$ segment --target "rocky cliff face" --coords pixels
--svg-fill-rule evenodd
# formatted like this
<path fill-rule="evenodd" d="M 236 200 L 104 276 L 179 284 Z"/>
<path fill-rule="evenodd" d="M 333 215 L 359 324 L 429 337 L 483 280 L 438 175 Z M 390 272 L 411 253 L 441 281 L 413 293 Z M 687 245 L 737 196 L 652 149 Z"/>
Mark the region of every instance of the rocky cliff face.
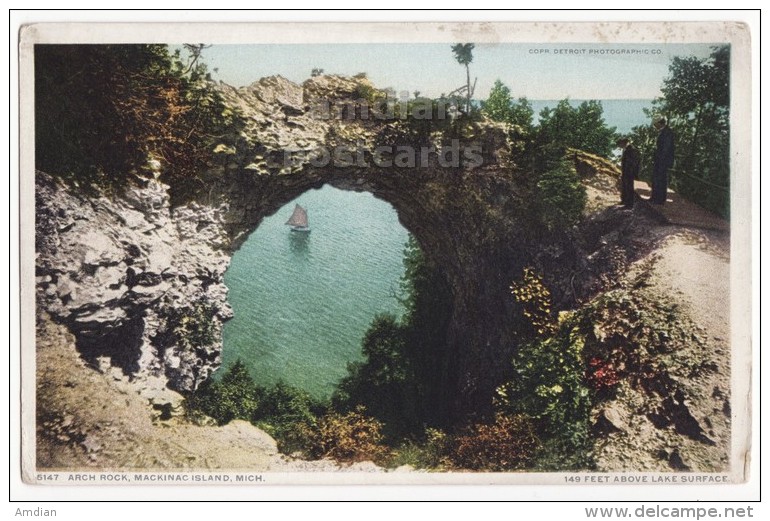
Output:
<path fill-rule="evenodd" d="M 229 263 L 228 238 L 221 225 L 221 215 L 217 209 L 193 203 L 173 210 L 169 206 L 168 187 L 154 179 L 143 180 L 140 186 L 131 188 L 121 197 L 87 197 L 76 194 L 45 173 L 36 172 L 36 266 L 38 307 L 69 327 L 74 333 L 83 356 L 97 366 L 114 366 L 133 377 L 165 376 L 174 389 L 188 390 L 207 377 L 218 366 L 221 344 L 219 340 L 187 350 L 172 342 L 160 342 L 168 336 L 169 312 L 189 309 L 197 302 L 205 301 L 214 310 L 212 322 L 217 332 L 232 312 L 226 300 L 227 290 L 221 279 Z"/>
<path fill-rule="evenodd" d="M 222 323 L 231 315 L 222 278 L 233 253 L 262 220 L 305 191 L 327 183 L 340 188 L 370 192 L 394 205 L 404 226 L 417 238 L 427 256 L 440 268 L 452 288 L 454 306 L 445 361 L 446 413 L 460 418 L 482 407 L 507 370 L 517 334 L 508 287 L 524 265 L 542 258 L 578 258 L 576 245 L 543 253 L 523 211 L 524 192 L 509 160 L 505 129 L 489 122 L 475 124 L 462 135 L 463 147 L 476 147 L 480 163 L 443 164 L 438 149 L 454 146 L 452 125 L 427 137 L 405 126 L 396 116 L 390 119 L 334 117 L 335 104 L 377 91 L 366 80 L 329 77 L 312 78 L 300 87 L 280 77 L 267 78 L 239 90 L 222 84 L 220 89 L 227 102 L 244 117 L 242 133 L 217 147 L 215 162 L 202 177 L 206 183 L 195 201 L 173 207 L 169 203 L 169 188 L 157 180 L 157 171 L 137 180 L 123 195 L 89 197 L 74 192 L 44 173 L 37 172 L 37 305 L 74 332 L 83 356 L 97 365 L 118 367 L 133 379 L 165 378 L 173 390 L 192 390 L 220 365 Z M 372 150 L 377 145 L 416 152 L 417 165 L 378 166 Z M 341 148 L 349 150 L 353 161 L 321 161 L 318 154 L 327 151 L 332 159 Z M 570 291 L 583 282 L 572 279 Z"/>

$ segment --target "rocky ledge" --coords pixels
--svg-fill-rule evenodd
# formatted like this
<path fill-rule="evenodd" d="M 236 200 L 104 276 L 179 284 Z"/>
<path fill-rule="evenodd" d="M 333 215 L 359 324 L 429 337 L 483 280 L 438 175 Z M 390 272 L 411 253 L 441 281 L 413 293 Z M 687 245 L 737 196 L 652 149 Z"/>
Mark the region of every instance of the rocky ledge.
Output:
<path fill-rule="evenodd" d="M 189 390 L 208 377 L 220 364 L 222 322 L 232 315 L 222 277 L 229 263 L 228 239 L 221 225 L 221 213 L 215 208 L 192 203 L 172 210 L 169 203 L 168 187 L 152 177 L 140 180 L 121 197 L 86 197 L 66 188 L 61 182 L 42 172 L 36 172 L 36 285 L 38 312 L 45 311 L 55 320 L 66 325 L 75 336 L 81 353 L 95 367 L 107 371 L 116 368 L 132 378 L 147 381 L 149 390 L 160 387 L 156 379 L 167 379 L 169 387 L 178 390 Z M 212 342 L 191 348 L 169 331 L 171 318 L 192 309 L 199 302 L 205 302 L 210 311 L 210 323 L 213 330 Z"/>

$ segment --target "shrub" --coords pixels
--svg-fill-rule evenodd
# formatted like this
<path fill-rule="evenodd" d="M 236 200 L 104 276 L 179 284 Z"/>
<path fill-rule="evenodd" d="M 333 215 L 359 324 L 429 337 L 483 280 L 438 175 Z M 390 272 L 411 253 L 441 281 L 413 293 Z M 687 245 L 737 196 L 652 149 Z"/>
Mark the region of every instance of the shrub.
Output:
<path fill-rule="evenodd" d="M 309 453 L 311 446 L 311 432 L 316 428 L 318 419 L 325 411 L 326 405 L 312 397 L 307 392 L 279 381 L 273 387 L 262 390 L 262 395 L 259 405 L 253 412 L 250 418 L 253 423 L 267 432 L 276 439 L 280 452 L 288 454 L 299 452 L 305 454 Z"/>
<path fill-rule="evenodd" d="M 202 422 L 198 415 L 203 414 L 212 418 L 220 425 L 226 424 L 235 419 L 242 419 L 248 421 L 262 429 L 275 438 L 280 452 L 288 454 L 297 452 L 308 454 L 311 446 L 310 437 L 317 424 L 317 419 L 326 409 L 326 405 L 310 396 L 307 392 L 280 382 L 269 388 L 256 385 L 244 364 L 239 359 L 227 371 L 219 381 L 208 380 L 186 398 L 187 416 L 196 423 Z"/>
<path fill-rule="evenodd" d="M 376 104 L 384 101 L 385 95 L 383 92 L 376 88 L 364 78 L 356 78 L 362 80 L 356 85 L 355 95 L 357 100 L 363 100 L 370 105 L 370 109 Z M 381 108 L 378 104 L 377 109 Z"/>
<path fill-rule="evenodd" d="M 538 180 L 536 192 L 537 196 L 537 211 L 539 220 L 550 232 L 563 230 L 577 223 L 582 215 L 587 199 L 586 191 L 572 163 L 562 160 L 556 167 L 543 173 Z"/>
<path fill-rule="evenodd" d="M 511 285 L 512 293 L 523 306 L 523 313 L 534 335 L 534 340 L 520 345 L 513 359 L 513 379 L 498 388 L 495 401 L 498 409 L 508 414 L 521 414 L 536 420 L 538 433 L 544 443 L 550 445 L 549 452 L 557 452 L 564 458 L 551 458 L 557 468 L 563 464 L 571 468 L 582 468 L 590 465 L 589 417 L 591 406 L 591 395 L 585 383 L 585 367 L 583 355 L 584 338 L 575 329 L 576 320 L 572 318 L 557 326 L 551 315 L 550 294 L 544 286 L 540 277 L 531 269 L 526 268 L 522 282 Z"/>
<path fill-rule="evenodd" d="M 591 388 L 598 393 L 606 393 L 615 389 L 620 381 L 619 375 L 615 368 L 613 363 L 600 357 L 593 357 L 588 362 L 586 372 L 586 380 Z"/>
<path fill-rule="evenodd" d="M 448 457 L 454 467 L 473 470 L 496 471 L 506 471 L 526 468 L 531 462 L 540 444 L 530 419 L 522 415 L 510 415 L 498 414 L 492 424 L 475 424 L 468 428 L 465 433 L 454 437 L 451 443 L 451 448 Z"/>
<path fill-rule="evenodd" d="M 188 413 L 200 412 L 212 418 L 220 425 L 226 424 L 235 419 L 241 419 L 249 421 L 259 406 L 259 390 L 242 362 L 238 360 L 232 365 L 219 382 L 212 380 L 206 381 L 193 393 L 187 399 L 186 404 Z"/>
<path fill-rule="evenodd" d="M 659 365 L 658 361 L 662 355 L 667 355 L 689 344 L 702 342 L 693 324 L 682 315 L 676 304 L 661 296 L 638 288 L 632 291 L 622 288 L 605 293 L 580 312 L 578 326 L 585 343 L 584 356 L 586 363 L 586 380 L 595 392 L 598 400 L 608 396 L 622 379 L 629 379 L 631 385 L 649 386 L 652 380 L 660 377 L 660 372 L 649 368 Z M 700 363 L 694 360 L 687 362 L 695 367 Z"/>
<path fill-rule="evenodd" d="M 375 461 L 381 460 L 387 453 L 387 448 L 382 444 L 383 438 L 381 432 L 382 424 L 377 420 L 366 415 L 366 409 L 361 406 L 347 413 L 332 412 L 326 415 L 319 420 L 317 428 L 310 434 L 311 454 L 318 458 L 331 458 L 337 461 L 350 463 L 370 460 Z"/>
<path fill-rule="evenodd" d="M 521 345 L 513 360 L 514 375 L 510 382 L 498 388 L 497 403 L 501 410 L 511 414 L 523 414 L 537 420 L 539 434 L 542 439 L 559 438 L 566 452 L 585 451 L 589 450 L 589 417 L 592 404 L 591 395 L 584 381 L 585 368 L 583 357 L 583 338 L 569 325 L 561 327 L 555 336 Z"/>
<path fill-rule="evenodd" d="M 603 115 L 603 108 L 600 102 L 593 100 L 585 101 L 574 107 L 568 99 L 560 100 L 554 108 L 544 108 L 539 115 L 539 125 L 537 133 L 537 141 L 541 148 L 539 162 L 545 166 L 550 162 L 548 156 L 557 157 L 561 156 L 566 148 L 572 147 L 605 157 L 609 156 L 615 145 L 616 127 L 607 127 Z"/>
<path fill-rule="evenodd" d="M 427 428 L 424 433 L 424 437 L 421 441 L 408 440 L 403 443 L 394 451 L 386 463 L 387 466 L 393 468 L 405 465 L 409 465 L 418 469 L 441 469 L 448 465 L 448 461 L 447 457 L 449 449 L 449 443 L 451 438 L 441 430 L 433 428 Z"/>

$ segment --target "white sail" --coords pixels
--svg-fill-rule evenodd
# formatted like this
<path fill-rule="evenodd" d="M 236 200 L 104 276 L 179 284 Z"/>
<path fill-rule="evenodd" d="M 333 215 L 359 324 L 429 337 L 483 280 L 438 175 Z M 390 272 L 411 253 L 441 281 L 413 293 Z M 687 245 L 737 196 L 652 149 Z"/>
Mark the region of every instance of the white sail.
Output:
<path fill-rule="evenodd" d="M 295 227 L 304 228 L 308 228 L 308 219 L 307 212 L 304 208 L 297 204 L 290 218 L 285 224 Z"/>

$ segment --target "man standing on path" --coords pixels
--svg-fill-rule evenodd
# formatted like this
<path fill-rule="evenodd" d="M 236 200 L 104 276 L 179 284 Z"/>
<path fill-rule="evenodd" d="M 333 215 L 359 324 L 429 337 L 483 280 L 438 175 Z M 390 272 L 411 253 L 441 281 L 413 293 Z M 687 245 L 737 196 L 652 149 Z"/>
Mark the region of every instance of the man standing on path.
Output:
<path fill-rule="evenodd" d="M 654 126 L 658 133 L 653 169 L 652 182 L 652 194 L 650 198 L 650 202 L 657 205 L 662 205 L 666 202 L 668 179 L 668 170 L 673 166 L 674 160 L 674 134 L 667 124 L 666 118 L 661 116 L 654 121 Z"/>
<path fill-rule="evenodd" d="M 635 196 L 634 185 L 634 180 L 638 177 L 640 166 L 640 154 L 638 150 L 626 136 L 617 141 L 616 145 L 623 150 L 621 161 L 621 204 L 627 208 L 633 208 Z"/>

